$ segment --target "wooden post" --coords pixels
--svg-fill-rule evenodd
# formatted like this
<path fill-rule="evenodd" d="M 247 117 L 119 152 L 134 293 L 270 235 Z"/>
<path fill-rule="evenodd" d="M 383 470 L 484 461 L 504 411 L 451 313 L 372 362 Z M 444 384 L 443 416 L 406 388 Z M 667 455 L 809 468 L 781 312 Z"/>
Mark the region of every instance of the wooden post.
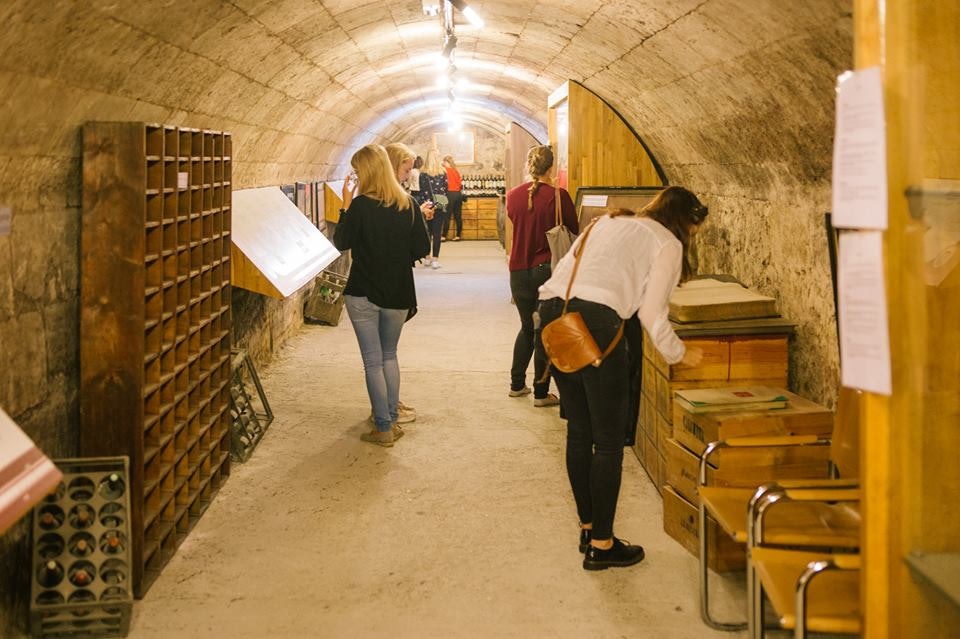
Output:
<path fill-rule="evenodd" d="M 960 321 L 960 266 L 955 265 L 938 283 L 929 279 L 931 255 L 924 252 L 931 221 L 916 198 L 910 205 L 906 192 L 923 192 L 927 204 L 935 197 L 932 181 L 950 180 L 955 189 L 960 173 L 960 5 L 954 2 L 855 0 L 855 67 L 880 66 L 883 73 L 888 165 L 889 227 L 885 235 L 888 304 L 894 393 L 888 398 L 866 394 L 860 404 L 864 498 L 862 609 L 866 637 L 950 637 L 960 625 L 960 605 L 925 573 L 916 553 L 942 555 L 941 565 L 960 557 L 960 502 L 954 495 L 960 480 L 960 465 L 953 455 L 960 444 Z"/>

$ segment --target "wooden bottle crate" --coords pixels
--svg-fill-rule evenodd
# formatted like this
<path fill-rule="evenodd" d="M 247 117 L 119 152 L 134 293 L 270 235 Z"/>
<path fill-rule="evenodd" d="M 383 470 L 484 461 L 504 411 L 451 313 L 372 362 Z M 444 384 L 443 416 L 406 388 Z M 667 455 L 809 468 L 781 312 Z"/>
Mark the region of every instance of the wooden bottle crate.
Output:
<path fill-rule="evenodd" d="M 673 436 L 678 442 L 697 455 L 701 454 L 709 442 L 738 437 L 750 436 L 815 435 L 829 436 L 833 428 L 833 412 L 811 401 L 782 389 L 778 392 L 787 397 L 789 404 L 787 408 L 776 410 L 737 412 L 714 412 L 690 413 L 679 404 L 674 402 Z M 730 454 L 726 451 L 720 454 Z"/>
<path fill-rule="evenodd" d="M 206 508 L 229 473 L 231 348 L 231 281 L 230 277 L 232 145 L 230 134 L 150 124 L 109 122 L 84 125 L 81 303 L 80 450 L 86 456 L 130 456 L 130 522 L 132 578 L 136 595 L 141 597 Z"/>
<path fill-rule="evenodd" d="M 709 486 L 756 488 L 767 481 L 792 478 L 827 478 L 829 465 L 829 446 L 801 446 L 797 447 L 742 449 L 721 449 L 712 454 L 707 469 L 707 481 Z M 673 438 L 666 442 L 666 483 L 684 498 L 695 505 L 699 505 L 698 487 L 699 483 L 699 456 Z"/>
<path fill-rule="evenodd" d="M 663 489 L 663 523 L 665 532 L 696 557 L 699 557 L 699 519 L 697 507 L 682 497 L 668 485 Z M 737 543 L 719 527 L 715 520 L 708 518 L 708 566 L 716 572 L 727 572 L 745 568 L 745 544 Z"/>
<path fill-rule="evenodd" d="M 667 364 L 644 330 L 640 413 L 637 440 L 641 439 L 640 432 L 646 436 L 643 453 L 637 457 L 661 492 L 666 474 L 666 441 L 674 436 L 673 393 L 683 389 L 735 386 L 786 386 L 788 369 L 788 342 L 794 326 L 781 318 L 702 323 L 693 325 L 675 325 L 676 332 L 688 347 L 698 347 L 704 350 L 703 360 L 696 368 Z"/>

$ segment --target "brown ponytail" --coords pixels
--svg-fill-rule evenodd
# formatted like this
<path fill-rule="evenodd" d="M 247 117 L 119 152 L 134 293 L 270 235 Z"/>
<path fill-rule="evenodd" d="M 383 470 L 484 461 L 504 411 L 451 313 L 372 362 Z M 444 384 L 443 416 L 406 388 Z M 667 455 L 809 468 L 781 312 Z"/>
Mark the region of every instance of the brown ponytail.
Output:
<path fill-rule="evenodd" d="M 527 171 L 531 178 L 532 182 L 528 190 L 528 210 L 533 210 L 533 198 L 539 187 L 541 180 L 549 171 L 554 163 L 554 156 L 551 147 L 546 145 L 532 147 L 528 152 L 526 165 Z"/>

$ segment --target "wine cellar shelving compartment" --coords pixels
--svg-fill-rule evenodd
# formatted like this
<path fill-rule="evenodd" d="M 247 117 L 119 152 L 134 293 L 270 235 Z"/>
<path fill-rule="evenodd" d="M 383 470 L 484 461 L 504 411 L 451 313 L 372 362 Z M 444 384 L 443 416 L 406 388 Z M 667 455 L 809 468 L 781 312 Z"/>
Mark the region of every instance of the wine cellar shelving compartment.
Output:
<path fill-rule="evenodd" d="M 81 453 L 86 456 L 130 456 L 130 521 L 132 577 L 136 596 L 142 596 L 212 500 L 229 473 L 231 349 L 231 136 L 225 133 L 150 124 L 88 123 L 84 127 L 81 297 Z"/>

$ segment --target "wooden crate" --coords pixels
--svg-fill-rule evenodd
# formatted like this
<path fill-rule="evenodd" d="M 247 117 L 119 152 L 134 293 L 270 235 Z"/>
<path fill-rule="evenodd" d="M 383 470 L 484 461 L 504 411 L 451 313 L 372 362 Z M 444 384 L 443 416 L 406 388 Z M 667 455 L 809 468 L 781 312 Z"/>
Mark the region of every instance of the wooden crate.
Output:
<path fill-rule="evenodd" d="M 699 557 L 699 521 L 697 507 L 679 495 L 670 485 L 663 488 L 663 523 L 665 532 L 696 557 Z M 708 566 L 716 572 L 727 572 L 745 568 L 745 544 L 738 543 L 720 529 L 715 520 L 708 518 Z"/>
<path fill-rule="evenodd" d="M 720 449 L 712 455 L 707 468 L 707 481 L 710 486 L 754 488 L 770 480 L 793 478 L 828 478 L 829 446 L 805 446 L 798 447 L 744 449 Z M 666 482 L 680 495 L 695 505 L 699 504 L 698 490 L 699 482 L 699 455 L 688 449 L 675 439 L 666 442 Z"/>
<path fill-rule="evenodd" d="M 779 390 L 788 398 L 789 407 L 785 409 L 747 412 L 715 412 L 691 413 L 675 402 L 673 435 L 676 440 L 698 456 L 705 448 L 707 443 L 734 437 L 768 435 L 815 435 L 830 436 L 833 426 L 833 411 L 785 390 Z"/>
<path fill-rule="evenodd" d="M 793 325 L 781 319 L 763 319 L 726 322 L 714 322 L 702 325 L 675 326 L 678 334 L 687 346 L 704 349 L 704 359 L 697 368 L 667 364 L 644 330 L 641 392 L 640 431 L 646 433 L 655 451 L 644 450 L 644 455 L 637 457 L 645 467 L 647 463 L 654 464 L 646 470 L 654 480 L 661 475 L 658 459 L 666 459 L 666 441 L 673 436 L 673 396 L 676 391 L 693 388 L 709 388 L 729 386 L 763 386 L 783 387 L 787 385 L 788 343 Z"/>

